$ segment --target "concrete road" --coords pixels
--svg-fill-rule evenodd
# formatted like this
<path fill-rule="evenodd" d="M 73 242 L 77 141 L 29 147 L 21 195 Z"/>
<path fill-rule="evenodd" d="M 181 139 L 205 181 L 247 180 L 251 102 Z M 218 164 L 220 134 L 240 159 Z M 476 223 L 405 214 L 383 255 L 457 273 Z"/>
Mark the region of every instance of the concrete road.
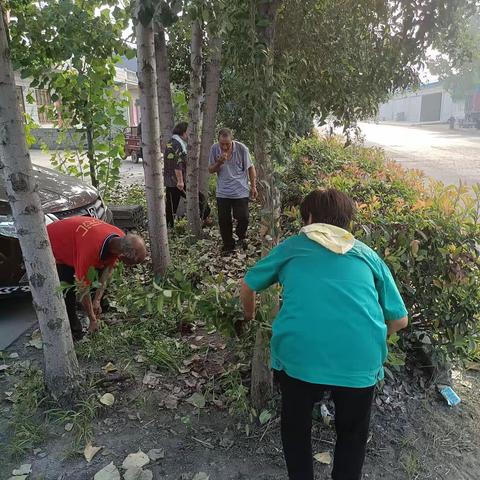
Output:
<path fill-rule="evenodd" d="M 367 145 L 379 146 L 385 149 L 389 156 L 407 168 L 418 169 L 423 171 L 429 176 L 449 184 L 457 184 L 461 181 L 469 185 L 480 182 L 480 131 L 473 129 L 461 129 L 449 130 L 448 125 L 420 126 L 362 123 L 360 125 Z"/>
<path fill-rule="evenodd" d="M 5 299 L 0 299 L 0 351 L 5 349 L 27 330 L 35 324 L 37 320 L 31 302 L 31 296 L 21 296 Z"/>
<path fill-rule="evenodd" d="M 144 183 L 144 175 L 142 162 L 140 159 L 139 163 L 135 164 L 129 158 L 122 161 L 120 171 L 123 183 L 129 185 L 135 183 Z M 30 150 L 30 155 L 32 163 L 49 168 L 53 168 L 50 162 L 51 154 L 43 152 L 40 150 Z"/>

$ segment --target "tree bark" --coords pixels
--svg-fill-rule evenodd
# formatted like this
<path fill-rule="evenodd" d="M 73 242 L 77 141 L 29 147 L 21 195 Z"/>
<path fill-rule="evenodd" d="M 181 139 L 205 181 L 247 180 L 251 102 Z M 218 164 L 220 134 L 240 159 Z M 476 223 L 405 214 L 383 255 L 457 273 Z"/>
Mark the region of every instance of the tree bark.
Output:
<path fill-rule="evenodd" d="M 258 180 L 259 200 L 262 206 L 260 212 L 262 255 L 266 255 L 278 242 L 280 231 L 280 198 L 274 175 L 274 168 L 272 158 L 272 134 L 274 130 L 274 122 L 272 122 L 272 97 L 274 82 L 274 54 L 273 50 L 275 23 L 280 0 L 269 0 L 257 3 L 257 25 L 262 25 L 257 28 L 257 48 L 261 53 L 256 58 L 254 73 L 255 95 L 263 100 L 262 105 L 255 109 L 254 116 L 254 148 Z M 267 367 L 268 361 L 267 336 L 258 325 L 252 361 L 252 375 L 251 394 L 252 404 L 259 411 L 265 407 L 272 390 L 272 376 L 270 371 Z M 269 291 L 261 295 L 261 300 L 268 299 L 270 318 L 264 320 L 271 321 L 278 308 L 278 294 L 269 295 Z"/>
<path fill-rule="evenodd" d="M 59 289 L 59 280 L 45 225 L 38 189 L 26 143 L 24 127 L 16 99 L 16 90 L 7 37 L 7 26 L 4 20 L 4 16 L 0 14 L 0 168 L 5 184 L 28 277 L 34 305 L 42 336 L 45 365 L 45 386 L 52 396 L 65 405 L 72 405 L 77 398 L 81 378 L 74 348 L 64 300 Z"/>
<path fill-rule="evenodd" d="M 191 59 L 191 70 L 190 83 L 191 89 L 189 103 L 189 127 L 187 159 L 187 217 L 190 233 L 197 239 L 201 237 L 201 225 L 198 194 L 199 190 L 199 144 L 200 122 L 200 109 L 202 94 L 202 31 L 200 20 L 196 19 L 192 24 Z"/>
<path fill-rule="evenodd" d="M 208 162 L 210 149 L 214 140 L 217 114 L 222 50 L 222 39 L 218 36 L 213 36 L 210 42 L 211 57 L 206 66 L 205 83 L 205 102 L 203 108 L 203 121 L 201 138 L 199 179 L 199 189 L 208 199 L 208 185 L 209 181 Z"/>
<path fill-rule="evenodd" d="M 153 24 L 151 20 L 146 26 L 139 21 L 136 27 L 138 68 L 142 130 L 143 165 L 144 169 L 150 246 L 154 275 L 164 275 L 170 262 L 166 219 L 165 212 L 165 199 L 163 173 L 163 161 L 160 144 L 160 134 L 157 91 Z"/>
<path fill-rule="evenodd" d="M 168 57 L 164 26 L 160 23 L 156 23 L 155 28 L 155 55 L 157 74 L 157 91 L 160 126 L 160 139 L 162 152 L 164 151 L 167 143 L 171 137 L 175 122 L 171 90 Z"/>
<path fill-rule="evenodd" d="M 92 185 L 97 189 L 99 184 L 96 174 L 95 152 L 94 145 L 93 136 L 93 132 L 91 127 L 86 127 L 87 149 L 87 156 L 89 164 L 89 171 Z"/>

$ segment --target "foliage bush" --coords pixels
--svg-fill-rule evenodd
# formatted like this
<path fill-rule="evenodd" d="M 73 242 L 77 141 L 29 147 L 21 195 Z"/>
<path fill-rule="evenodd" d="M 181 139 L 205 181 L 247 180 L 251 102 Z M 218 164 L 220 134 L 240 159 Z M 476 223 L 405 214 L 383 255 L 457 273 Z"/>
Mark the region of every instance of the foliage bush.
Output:
<path fill-rule="evenodd" d="M 480 186 L 446 186 L 439 182 L 429 181 L 420 172 L 408 171 L 386 158 L 382 150 L 357 146 L 344 147 L 338 139 L 312 137 L 298 141 L 292 149 L 292 160 L 282 174 L 283 226 L 286 233 L 296 233 L 301 225 L 297 208 L 303 196 L 316 187 L 334 187 L 349 194 L 356 201 L 357 213 L 352 227 L 355 236 L 376 250 L 385 260 L 393 272 L 408 309 L 411 321 L 408 335 L 404 336 L 403 347 L 432 350 L 443 359 L 465 358 L 474 347 L 479 331 L 480 283 L 480 227 L 478 223 L 480 207 Z"/>

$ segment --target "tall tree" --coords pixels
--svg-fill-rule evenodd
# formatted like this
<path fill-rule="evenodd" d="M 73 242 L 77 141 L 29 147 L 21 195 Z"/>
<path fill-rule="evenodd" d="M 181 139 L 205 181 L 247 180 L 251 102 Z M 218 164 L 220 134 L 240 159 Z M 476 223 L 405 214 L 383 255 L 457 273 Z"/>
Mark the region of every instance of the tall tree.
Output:
<path fill-rule="evenodd" d="M 157 88 L 153 22 L 153 12 L 145 2 L 138 0 L 135 19 L 136 25 L 138 72 L 139 81 L 142 129 L 143 160 L 148 216 L 148 224 L 153 270 L 156 275 L 164 275 L 170 262 L 170 258 L 165 210 L 165 198 L 163 174 L 163 158 L 161 154 Z"/>
<path fill-rule="evenodd" d="M 199 165 L 199 190 L 206 196 L 208 196 L 208 184 L 209 178 L 208 163 L 210 148 L 214 140 L 217 115 L 220 80 L 222 49 L 222 35 L 218 25 L 214 25 L 209 31 L 208 53 L 205 68 L 205 100 L 203 106 L 203 117 Z"/>
<path fill-rule="evenodd" d="M 8 31 L 3 10 L 0 3 L 0 20 L 0 170 L 3 175 L 16 230 L 22 251 L 27 272 L 34 305 L 44 344 L 45 374 L 46 387 L 53 396 L 66 404 L 73 404 L 79 385 L 79 367 L 75 353 L 64 301 L 59 289 L 59 281 L 45 226 L 38 190 L 27 147 L 23 122 L 18 106 L 16 90 L 8 40 Z"/>
<path fill-rule="evenodd" d="M 260 216 L 261 227 L 260 232 L 262 244 L 262 255 L 266 254 L 278 243 L 280 235 L 280 195 L 274 178 L 273 147 L 275 140 L 274 107 L 274 38 L 277 15 L 282 0 L 271 0 L 258 3 L 256 15 L 256 32 L 257 36 L 255 62 L 253 66 L 254 86 L 254 92 L 262 101 L 255 110 L 253 119 L 254 131 L 254 150 L 258 176 L 259 198 L 262 205 Z M 264 407 L 271 391 L 272 385 L 271 373 L 268 367 L 268 332 L 259 324 L 257 330 L 252 362 L 252 377 L 251 392 L 253 405 L 258 409 Z M 267 292 L 264 297 L 268 295 L 267 309 L 265 313 L 268 321 L 272 321 L 278 307 L 278 295 Z"/>
<path fill-rule="evenodd" d="M 196 238 L 200 238 L 201 234 L 201 224 L 199 204 L 199 173 L 200 121 L 200 113 L 202 96 L 203 92 L 202 85 L 202 49 L 203 37 L 202 24 L 197 12 L 192 20 L 191 62 L 190 97 L 189 102 L 189 127 L 187 161 L 187 218 L 190 231 Z"/>
<path fill-rule="evenodd" d="M 167 46 L 165 36 L 165 30 L 161 22 L 157 21 L 155 25 L 155 52 L 157 75 L 157 88 L 159 115 L 161 136 L 160 137 L 162 151 L 164 151 L 167 143 L 172 134 L 175 122 L 170 81 L 170 77 Z"/>

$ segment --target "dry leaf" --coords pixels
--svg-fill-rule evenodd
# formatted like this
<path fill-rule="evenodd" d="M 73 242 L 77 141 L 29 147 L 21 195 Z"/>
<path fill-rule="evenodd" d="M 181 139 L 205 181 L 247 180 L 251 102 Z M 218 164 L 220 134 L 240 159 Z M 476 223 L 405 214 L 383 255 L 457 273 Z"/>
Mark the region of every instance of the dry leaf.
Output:
<path fill-rule="evenodd" d="M 318 453 L 314 455 L 314 459 L 321 463 L 326 465 L 330 465 L 332 460 L 330 452 L 321 452 L 323 453 Z"/>
<path fill-rule="evenodd" d="M 163 459 L 165 456 L 165 450 L 163 449 L 151 449 L 147 454 L 151 461 L 155 461 L 159 459 Z"/>
<path fill-rule="evenodd" d="M 4 365 L 0 365 L 0 372 L 3 371 L 7 370 L 9 367 L 9 365 L 3 364 Z"/>
<path fill-rule="evenodd" d="M 19 358 L 19 354 L 16 352 L 12 352 L 9 356 L 10 359 L 14 359 Z"/>
<path fill-rule="evenodd" d="M 27 480 L 28 476 L 29 475 L 20 475 L 18 476 L 13 476 L 8 479 L 9 480 Z"/>
<path fill-rule="evenodd" d="M 209 480 L 210 477 L 204 472 L 200 472 L 196 474 L 195 475 L 192 480 Z"/>
<path fill-rule="evenodd" d="M 103 447 L 95 447 L 89 442 L 88 442 L 85 447 L 84 452 L 84 457 L 89 464 L 94 457 Z"/>
<path fill-rule="evenodd" d="M 111 373 L 117 371 L 117 367 L 115 367 L 115 366 L 112 362 L 108 362 L 102 369 L 103 370 L 107 373 Z"/>
<path fill-rule="evenodd" d="M 124 474 L 124 480 L 152 480 L 153 478 L 153 473 L 149 470 L 144 470 L 141 468 L 135 467 L 127 470 Z"/>
<path fill-rule="evenodd" d="M 113 405 L 115 401 L 115 397 L 110 393 L 105 393 L 100 399 L 100 403 L 107 406 L 111 406 Z"/>
<path fill-rule="evenodd" d="M 186 398 L 186 402 L 200 409 L 205 407 L 206 402 L 205 397 L 201 394 L 197 392 L 194 392 L 187 400 Z"/>
<path fill-rule="evenodd" d="M 74 427 L 73 423 L 66 423 L 64 427 L 65 431 L 69 432 L 72 431 L 73 427 Z"/>
<path fill-rule="evenodd" d="M 119 471 L 112 461 L 111 463 L 96 473 L 94 477 L 94 480 L 121 480 L 120 474 Z"/>
<path fill-rule="evenodd" d="M 148 386 L 153 387 L 157 386 L 159 384 L 162 377 L 160 374 L 158 374 L 148 371 L 145 375 L 142 382 L 143 384 Z"/>
<path fill-rule="evenodd" d="M 146 357 L 145 357 L 141 354 L 136 354 L 138 355 L 134 356 L 134 360 L 138 363 L 145 363 L 147 361 Z"/>
<path fill-rule="evenodd" d="M 128 455 L 123 462 L 122 468 L 126 470 L 134 468 L 142 468 L 143 466 L 148 464 L 150 460 L 148 456 L 143 452 L 140 449 L 137 453 L 133 453 Z"/>
<path fill-rule="evenodd" d="M 177 397 L 173 395 L 169 395 L 164 401 L 163 403 L 166 408 L 169 409 L 177 409 L 178 407 L 178 399 Z"/>
<path fill-rule="evenodd" d="M 12 473 L 13 476 L 16 476 L 27 475 L 31 473 L 31 469 L 32 465 L 30 464 L 22 464 L 18 469 L 14 469 Z"/>

